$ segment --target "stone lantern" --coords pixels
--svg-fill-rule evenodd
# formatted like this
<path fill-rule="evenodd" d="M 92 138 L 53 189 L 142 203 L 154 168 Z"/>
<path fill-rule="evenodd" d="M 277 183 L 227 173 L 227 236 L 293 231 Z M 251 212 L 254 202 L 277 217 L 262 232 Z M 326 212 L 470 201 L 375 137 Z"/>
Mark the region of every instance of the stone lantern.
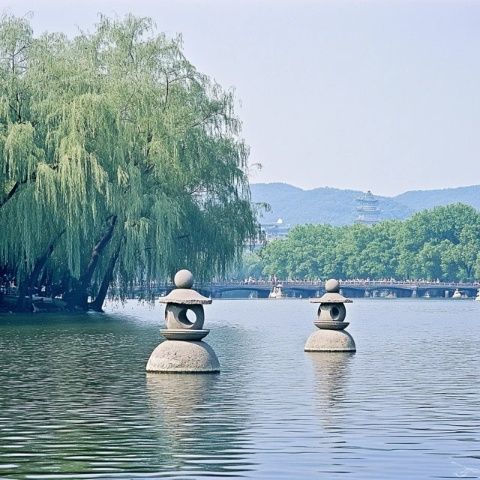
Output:
<path fill-rule="evenodd" d="M 165 313 L 166 329 L 162 329 L 160 333 L 166 340 L 159 344 L 150 356 L 146 368 L 147 372 L 168 373 L 215 373 L 220 371 L 219 363 L 216 355 L 212 348 L 201 340 L 209 333 L 209 329 L 203 329 L 204 319 L 204 310 L 203 305 L 212 303 L 212 300 L 201 295 L 191 288 L 193 284 L 193 274 L 187 270 L 179 270 L 174 277 L 175 289 L 159 301 L 166 304 Z M 189 311 L 196 318 L 190 320 L 187 315 Z"/>
<path fill-rule="evenodd" d="M 314 352 L 356 352 L 355 342 L 351 336 L 345 329 L 350 323 L 345 321 L 346 313 L 345 303 L 352 303 L 352 300 L 343 297 L 340 293 L 340 285 L 338 281 L 334 279 L 329 279 L 325 285 L 326 292 L 322 297 L 310 299 L 311 303 L 319 303 L 318 313 L 318 317 L 314 324 L 319 330 L 311 334 L 305 345 L 305 351 Z"/>

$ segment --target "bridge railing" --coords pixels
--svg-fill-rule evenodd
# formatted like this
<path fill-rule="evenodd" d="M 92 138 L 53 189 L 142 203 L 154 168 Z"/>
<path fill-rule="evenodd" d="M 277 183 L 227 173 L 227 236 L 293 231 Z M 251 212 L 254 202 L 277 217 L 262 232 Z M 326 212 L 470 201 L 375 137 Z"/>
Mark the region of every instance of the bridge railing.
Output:
<path fill-rule="evenodd" d="M 408 288 L 410 289 L 417 288 L 480 288 L 480 282 L 435 282 L 423 280 L 408 281 L 376 280 L 341 280 L 341 287 L 377 287 Z M 214 282 L 205 282 L 197 285 L 200 287 L 231 287 L 235 286 L 242 287 L 247 286 L 270 287 L 280 284 L 285 287 L 297 286 L 300 287 L 311 287 L 324 288 L 324 281 L 318 281 L 288 280 L 284 281 L 278 280 L 276 281 L 236 281 Z"/>

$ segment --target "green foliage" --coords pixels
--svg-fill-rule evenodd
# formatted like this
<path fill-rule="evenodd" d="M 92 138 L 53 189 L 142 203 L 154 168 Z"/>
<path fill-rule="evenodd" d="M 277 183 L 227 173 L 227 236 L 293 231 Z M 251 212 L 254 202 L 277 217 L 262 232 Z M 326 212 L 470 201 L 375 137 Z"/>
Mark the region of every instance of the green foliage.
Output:
<path fill-rule="evenodd" d="M 261 202 L 269 204 L 271 208 L 262 217 L 262 223 L 274 223 L 280 217 L 286 225 L 310 224 L 349 225 L 354 223 L 358 213 L 356 209 L 358 205 L 357 199 L 362 196 L 365 192 L 326 187 L 304 190 L 285 183 L 258 183 L 251 185 L 252 198 L 254 202 Z M 460 187 L 437 190 L 424 190 L 412 191 L 393 197 L 386 197 L 375 195 L 380 209 L 380 219 L 385 220 L 393 219 L 400 220 L 405 219 L 417 212 L 437 206 L 445 206 L 454 203 L 463 203 L 480 210 L 480 185 L 473 185 L 468 187 Z"/>
<path fill-rule="evenodd" d="M 461 204 L 455 204 L 420 212 L 406 221 L 385 221 L 373 226 L 355 225 L 347 227 L 334 227 L 326 225 L 306 225 L 294 227 L 286 239 L 272 241 L 261 250 L 256 268 L 262 270 L 263 275 L 275 275 L 280 278 L 325 279 L 330 277 L 379 279 L 384 278 L 443 280 L 472 280 L 480 278 L 480 213 L 472 207 Z"/>
<path fill-rule="evenodd" d="M 240 137 L 240 123 L 233 113 L 233 95 L 196 70 L 182 54 L 180 38 L 170 39 L 155 33 L 151 19 L 127 16 L 122 22 L 102 17 L 93 33 L 83 33 L 71 40 L 59 34 L 45 34 L 35 39 L 27 20 L 4 15 L 0 22 L 0 205 L 0 222 L 3 234 L 0 239 L 0 264 L 14 268 L 18 280 L 25 281 L 46 248 L 56 242 L 45 266 L 51 284 L 67 283 L 71 292 L 78 283 L 88 285 L 88 292 L 95 296 L 95 287 L 104 279 L 110 259 L 115 258 L 116 278 L 124 288 L 135 282 L 150 285 L 151 281 L 165 278 L 181 267 L 191 268 L 198 277 L 224 273 L 227 267 L 240 256 L 244 240 L 256 233 L 256 220 L 250 204 L 250 193 L 246 174 L 248 150 Z"/>
<path fill-rule="evenodd" d="M 260 257 L 256 251 L 245 250 L 240 263 L 237 267 L 231 274 L 234 278 L 238 280 L 242 280 L 250 278 L 258 278 L 262 276 L 262 266 Z"/>

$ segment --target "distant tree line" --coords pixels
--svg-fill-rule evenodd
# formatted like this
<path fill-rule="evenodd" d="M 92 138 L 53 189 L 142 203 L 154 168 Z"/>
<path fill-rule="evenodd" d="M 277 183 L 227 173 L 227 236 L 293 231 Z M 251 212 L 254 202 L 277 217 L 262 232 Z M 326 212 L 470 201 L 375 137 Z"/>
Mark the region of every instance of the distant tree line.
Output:
<path fill-rule="evenodd" d="M 242 252 L 245 239 L 255 234 L 258 223 L 251 205 L 247 174 L 248 149 L 240 137 L 240 122 L 233 113 L 234 97 L 196 69 L 182 54 L 181 38 L 169 39 L 155 31 L 152 20 L 130 16 L 121 21 L 102 17 L 92 33 L 80 32 L 73 40 L 60 33 L 47 33 L 35 38 L 28 20 L 7 15 L 0 18 L 0 287 L 5 301 L 7 289 L 14 286 L 17 293 L 16 304 L 7 308 L 14 310 L 32 309 L 32 296 L 41 295 L 61 299 L 66 308 L 77 310 L 101 310 L 109 286 L 114 282 L 120 294 L 133 285 L 141 284 L 147 292 L 153 282 L 170 277 L 176 269 L 188 267 L 199 277 L 222 273 Z"/>
<path fill-rule="evenodd" d="M 346 278 L 379 279 L 389 278 L 452 281 L 472 281 L 480 278 L 480 213 L 472 207 L 462 204 L 454 204 L 420 212 L 403 221 L 385 221 L 372 226 L 358 225 L 335 227 L 327 225 L 300 225 L 290 231 L 286 239 L 270 241 L 259 252 L 247 254 L 244 258 L 242 276 L 306 279 Z"/>

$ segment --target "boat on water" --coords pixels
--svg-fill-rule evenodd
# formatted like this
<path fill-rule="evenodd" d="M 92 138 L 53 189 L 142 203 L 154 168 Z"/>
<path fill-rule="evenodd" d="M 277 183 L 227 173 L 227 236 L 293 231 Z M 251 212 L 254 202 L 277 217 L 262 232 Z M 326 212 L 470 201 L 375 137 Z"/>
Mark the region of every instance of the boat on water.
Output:
<path fill-rule="evenodd" d="M 284 287 L 280 284 L 276 284 L 278 285 L 275 285 L 269 295 L 269 299 L 270 298 L 274 299 L 285 298 L 285 296 L 282 289 Z"/>
<path fill-rule="evenodd" d="M 461 292 L 457 289 L 456 288 L 452 296 L 452 299 L 461 299 L 462 297 L 462 296 Z"/>

